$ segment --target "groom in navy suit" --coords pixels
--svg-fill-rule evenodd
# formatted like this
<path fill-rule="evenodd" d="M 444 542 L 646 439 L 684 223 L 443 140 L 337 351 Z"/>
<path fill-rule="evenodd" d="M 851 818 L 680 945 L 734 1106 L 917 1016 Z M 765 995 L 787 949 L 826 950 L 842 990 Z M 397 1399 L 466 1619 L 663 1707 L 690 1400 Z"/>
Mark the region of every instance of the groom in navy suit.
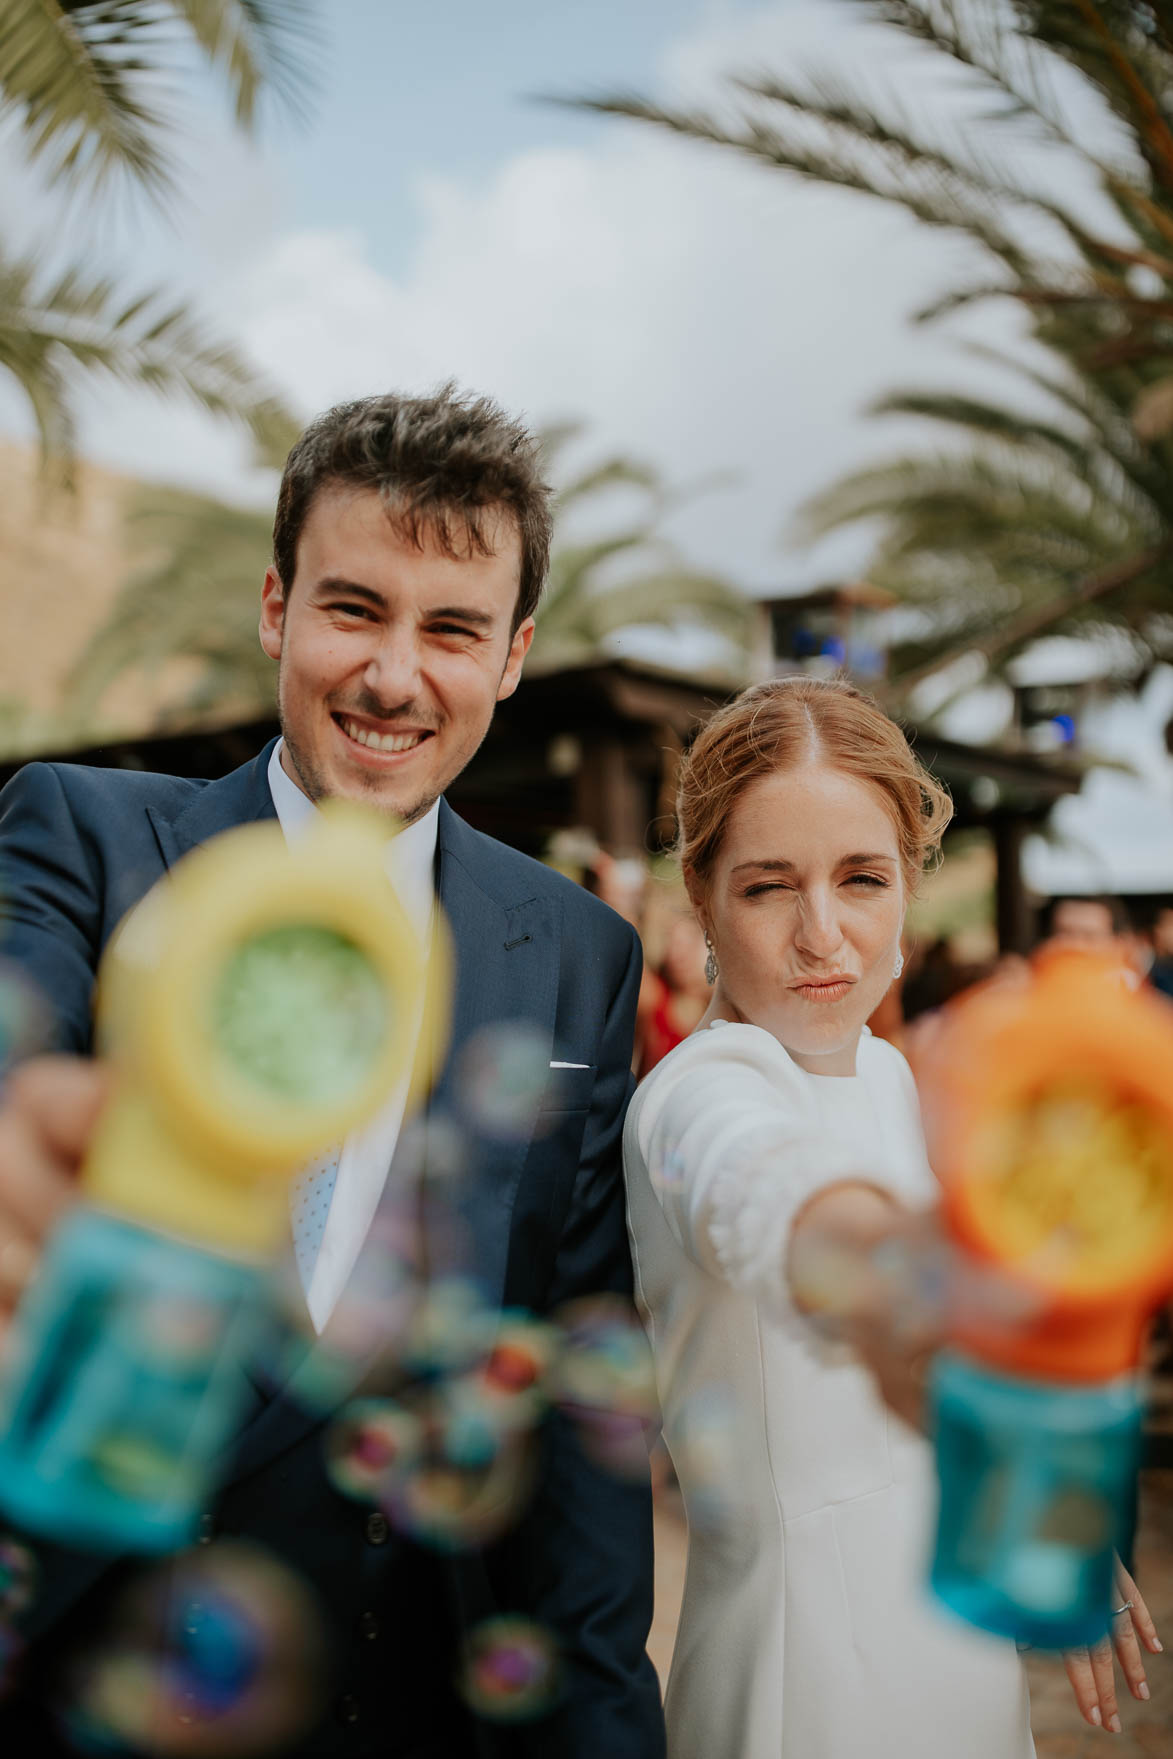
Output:
<path fill-rule="evenodd" d="M 461 823 L 442 798 L 519 682 L 549 557 L 549 497 L 532 437 L 492 404 L 445 390 L 430 398 L 376 397 L 328 411 L 293 447 L 283 476 L 261 605 L 260 642 L 277 664 L 282 739 L 217 783 L 57 764 L 28 765 L 0 796 L 0 890 L 6 921 L 3 945 L 53 1004 L 63 1051 L 88 1053 L 94 970 L 116 923 L 184 852 L 231 826 L 277 816 L 288 833 L 328 796 L 366 802 L 405 823 L 392 845 L 405 900 L 425 925 L 435 895 L 451 927 L 457 961 L 452 1045 L 429 1104 L 441 1116 L 458 1108 L 460 1053 L 476 1033 L 503 1022 L 536 1037 L 558 1075 L 533 1134 L 483 1142 L 458 1200 L 481 1290 L 498 1305 L 546 1314 L 581 1296 L 631 1291 L 619 1154 L 641 957 L 632 929 L 578 887 Z M 382 1515 L 340 1495 L 325 1472 L 323 1412 L 303 1409 L 289 1387 L 272 1385 L 245 1427 L 204 1536 L 243 1536 L 294 1568 L 315 1594 L 327 1636 L 329 1691 L 321 1716 L 282 1752 L 429 1759 L 520 1752 L 552 1759 L 660 1759 L 664 1744 L 657 1683 L 645 1652 L 652 1593 L 650 1501 L 645 1480 L 615 1475 L 584 1453 L 572 1424 L 556 1414 L 544 1427 L 537 1489 L 507 1536 L 443 1559 L 391 1531 Z M 64 1751 L 51 1710 L 67 1658 L 101 1628 L 127 1565 L 43 1547 L 38 1592 L 23 1622 L 28 1655 L 16 1689 L 0 1703 L 0 1748 L 11 1753 Z M 85 1071 L 48 1062 L 0 1110 L 0 1321 L 19 1297 L 65 1185 L 59 1121 Z M 460 1644 L 471 1624 L 503 1609 L 543 1625 L 563 1649 L 566 1685 L 553 1713 L 511 1733 L 471 1717 L 451 1686 Z M 347 1145 L 332 1177 L 322 1238 L 312 1242 L 305 1289 L 315 1324 L 323 1325 L 354 1267 L 402 1122 L 392 1116 L 375 1148 Z"/>

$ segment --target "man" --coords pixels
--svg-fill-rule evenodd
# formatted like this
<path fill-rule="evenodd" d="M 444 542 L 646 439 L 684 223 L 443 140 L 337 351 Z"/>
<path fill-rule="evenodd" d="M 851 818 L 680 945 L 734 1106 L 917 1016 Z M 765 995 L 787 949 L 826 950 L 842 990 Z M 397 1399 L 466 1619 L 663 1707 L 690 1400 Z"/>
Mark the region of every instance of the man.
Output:
<path fill-rule="evenodd" d="M 89 1050 L 92 978 L 105 941 L 123 915 L 185 851 L 235 824 L 277 816 L 288 835 L 328 796 L 365 802 L 405 823 L 391 847 L 404 898 L 426 928 L 434 887 L 455 941 L 453 1041 L 430 1104 L 441 1115 L 458 1110 L 460 1054 L 477 1033 L 502 1021 L 536 1036 L 563 1076 L 532 1139 L 483 1141 L 460 1200 L 481 1287 L 500 1305 L 548 1313 L 580 1295 L 631 1289 L 619 1155 L 641 958 L 633 930 L 578 887 L 463 825 L 442 800 L 520 679 L 549 556 L 549 500 L 533 438 L 492 404 L 447 389 L 430 398 L 377 397 L 333 409 L 309 427 L 286 461 L 261 604 L 260 642 L 277 664 L 281 740 L 217 783 L 55 765 L 29 765 L 0 796 L 0 889 L 8 919 L 5 949 L 39 985 L 55 1011 L 63 1050 Z M 644 1649 L 651 1610 L 650 1507 L 644 1482 L 624 1481 L 589 1460 L 564 1418 L 546 1423 L 538 1486 L 518 1524 L 502 1541 L 443 1560 L 390 1533 L 386 1521 L 332 1487 L 322 1452 L 324 1419 L 277 1386 L 246 1427 L 208 1529 L 254 1540 L 297 1570 L 319 1598 L 330 1652 L 330 1704 L 296 1752 L 434 1759 L 518 1749 L 558 1759 L 658 1759 L 663 1747 L 658 1688 Z M 0 1300 L 18 1299 L 100 1104 L 98 1071 L 48 1062 L 22 1071 L 0 1116 Z M 556 1711 L 513 1737 L 472 1720 L 451 1690 L 458 1646 L 470 1623 L 501 1608 L 527 1614 L 563 1648 L 566 1685 Z M 31 1646 L 25 1686 L 0 1713 L 7 1751 L 55 1751 L 42 1704 L 56 1692 L 59 1656 L 99 1628 L 120 1572 L 88 1557 L 48 1555 L 26 1627 Z M 327 1216 L 317 1239 L 294 1238 L 314 1326 L 324 1326 L 357 1259 L 401 1131 L 402 1099 L 365 1142 L 348 1142 L 313 1204 Z"/>
<path fill-rule="evenodd" d="M 1052 944 L 1108 954 L 1118 950 L 1118 942 L 1126 928 L 1126 919 L 1122 908 L 1116 900 L 1100 896 L 1065 896 L 1051 899 L 1046 915 L 1045 939 Z"/>

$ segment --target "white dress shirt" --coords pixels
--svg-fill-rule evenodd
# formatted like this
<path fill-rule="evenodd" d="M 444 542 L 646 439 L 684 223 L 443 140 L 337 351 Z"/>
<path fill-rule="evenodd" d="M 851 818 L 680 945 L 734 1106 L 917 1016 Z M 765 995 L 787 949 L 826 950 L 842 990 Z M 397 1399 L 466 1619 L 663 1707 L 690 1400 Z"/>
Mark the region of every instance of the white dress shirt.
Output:
<path fill-rule="evenodd" d="M 307 1293 L 307 1306 L 316 1331 L 323 1331 L 358 1257 L 382 1194 L 402 1126 L 413 1058 L 408 1058 L 407 1072 L 376 1117 L 360 1130 L 351 1133 L 344 1142 L 325 1231 Z M 438 800 L 424 816 L 388 840 L 386 862 L 388 873 L 408 917 L 426 947 L 429 941 L 434 903 L 434 875 L 439 809 Z M 310 825 L 317 809 L 280 764 L 283 741 L 278 742 L 269 760 L 268 779 L 277 816 L 287 840 L 292 841 Z"/>

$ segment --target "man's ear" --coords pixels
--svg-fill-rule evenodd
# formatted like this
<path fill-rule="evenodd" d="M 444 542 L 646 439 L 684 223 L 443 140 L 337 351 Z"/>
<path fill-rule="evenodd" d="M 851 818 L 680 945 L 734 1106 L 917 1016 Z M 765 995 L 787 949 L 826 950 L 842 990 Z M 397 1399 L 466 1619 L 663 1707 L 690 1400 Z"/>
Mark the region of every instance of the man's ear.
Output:
<path fill-rule="evenodd" d="M 525 659 L 531 646 L 535 630 L 535 620 L 531 617 L 526 619 L 519 625 L 512 638 L 509 654 L 496 697 L 496 701 L 503 701 L 514 693 L 519 683 Z"/>
<path fill-rule="evenodd" d="M 271 659 L 279 660 L 282 648 L 285 602 L 284 588 L 275 568 L 271 566 L 267 569 L 263 585 L 259 626 L 259 637 L 262 648 Z"/>

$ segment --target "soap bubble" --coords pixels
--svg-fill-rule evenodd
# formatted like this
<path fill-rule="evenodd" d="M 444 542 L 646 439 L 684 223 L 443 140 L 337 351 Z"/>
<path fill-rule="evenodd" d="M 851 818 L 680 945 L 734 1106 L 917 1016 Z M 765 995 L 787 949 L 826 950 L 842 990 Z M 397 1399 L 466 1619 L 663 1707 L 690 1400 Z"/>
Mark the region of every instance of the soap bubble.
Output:
<path fill-rule="evenodd" d="M 478 1716 L 496 1722 L 519 1722 L 536 1719 L 549 1711 L 558 1698 L 561 1684 L 558 1649 L 550 1633 L 534 1622 L 520 1617 L 503 1616 L 484 1621 L 470 1632 L 459 1677 L 461 1695 Z"/>
<path fill-rule="evenodd" d="M 716 1531 L 729 1525 L 738 1511 L 733 1492 L 740 1479 L 734 1398 L 725 1388 L 712 1386 L 700 1389 L 683 1403 L 674 1423 L 670 1451 L 685 1500 L 690 1530 Z"/>
<path fill-rule="evenodd" d="M 414 1470 L 423 1451 L 423 1426 L 416 1415 L 387 1399 L 362 1399 L 351 1404 L 331 1428 L 326 1439 L 327 1471 L 336 1488 L 349 1497 L 374 1502 L 390 1497 L 392 1481 Z"/>
<path fill-rule="evenodd" d="M 463 1371 L 485 1357 L 490 1348 L 498 1317 L 485 1303 L 475 1282 L 459 1276 L 445 1276 L 431 1283 L 416 1306 L 402 1351 L 403 1366 L 408 1373 L 419 1378 L 430 1378 Z"/>
<path fill-rule="evenodd" d="M 531 1133 L 555 1075 L 550 1069 L 549 1038 L 526 1023 L 498 1024 L 484 1028 L 470 1038 L 460 1054 L 456 1076 L 461 1103 L 474 1128 L 490 1138 L 508 1141 L 525 1140 Z"/>
<path fill-rule="evenodd" d="M 643 1477 L 647 1472 L 648 1452 L 659 1418 L 651 1354 L 644 1331 L 629 1303 L 618 1295 L 598 1295 L 569 1303 L 557 1316 L 563 1332 L 562 1349 L 552 1372 L 552 1398 L 577 1424 L 584 1447 L 595 1461 L 619 1476 Z"/>
<path fill-rule="evenodd" d="M 654 1189 L 666 1194 L 678 1191 L 684 1186 L 684 1155 L 679 1149 L 674 1148 L 669 1150 L 649 1168 L 651 1182 Z"/>
<path fill-rule="evenodd" d="M 416 1410 L 424 1423 L 425 1447 L 410 1469 L 385 1481 L 379 1502 L 395 1526 L 418 1542 L 446 1552 L 490 1543 L 514 1524 L 533 1490 L 533 1456 L 528 1429 L 503 1424 L 499 1405 L 485 1399 L 482 1387 L 474 1377 L 458 1377 L 426 1390 Z"/>
<path fill-rule="evenodd" d="M 314 1601 L 301 1578 L 257 1547 L 230 1540 L 145 1571 L 114 1603 L 104 1618 L 102 1637 L 72 1667 L 61 1712 L 68 1734 L 84 1748 L 116 1748 L 177 1759 L 258 1755 L 288 1741 L 305 1729 L 319 1710 L 323 1673 L 321 1633 Z"/>
<path fill-rule="evenodd" d="M 0 1535 L 0 1623 L 21 1614 L 31 1602 L 36 1584 L 37 1566 L 31 1549 L 6 1535 Z"/>

